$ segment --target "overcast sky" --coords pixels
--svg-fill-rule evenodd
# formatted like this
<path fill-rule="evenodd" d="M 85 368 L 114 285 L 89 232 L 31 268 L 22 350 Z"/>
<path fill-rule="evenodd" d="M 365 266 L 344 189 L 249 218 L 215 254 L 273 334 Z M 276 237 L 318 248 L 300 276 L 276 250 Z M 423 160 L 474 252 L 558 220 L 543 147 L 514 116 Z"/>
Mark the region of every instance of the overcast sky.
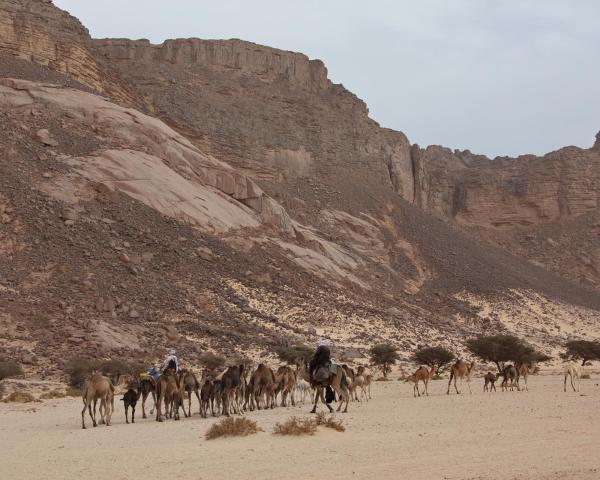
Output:
<path fill-rule="evenodd" d="M 528 153 L 541 154 L 565 145 L 591 146 L 600 127 L 600 0 L 372 0 L 368 2 L 359 0 L 117 0 L 54 0 L 55 4 L 79 18 L 95 37 L 147 38 L 157 44 L 168 38 L 196 37 L 209 39 L 238 38 L 287 50 L 299 51 L 325 62 L 332 80 L 343 85 L 367 102 L 372 117 L 383 126 L 404 131 L 411 141 L 422 145 L 439 144 L 494 156 Z"/>

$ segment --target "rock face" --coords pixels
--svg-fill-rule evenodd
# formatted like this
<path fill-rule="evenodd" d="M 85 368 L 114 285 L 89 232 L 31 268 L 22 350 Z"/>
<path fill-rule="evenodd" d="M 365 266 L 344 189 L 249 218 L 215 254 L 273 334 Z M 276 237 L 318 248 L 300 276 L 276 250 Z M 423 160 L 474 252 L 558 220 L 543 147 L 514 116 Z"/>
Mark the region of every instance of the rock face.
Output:
<path fill-rule="evenodd" d="M 0 4 L 0 52 L 5 52 L 26 60 L 47 66 L 51 69 L 68 75 L 82 84 L 127 104 L 140 104 L 139 98 L 127 84 L 119 79 L 115 72 L 105 65 L 90 51 L 91 41 L 88 31 L 78 20 L 67 13 L 54 7 L 51 1 L 31 0 L 3 0 Z"/>
<path fill-rule="evenodd" d="M 314 343 L 323 330 L 339 345 L 365 353 L 366 346 L 385 341 L 397 343 L 407 355 L 419 343 L 436 342 L 460 352 L 465 338 L 484 333 L 515 332 L 541 344 L 562 344 L 566 338 L 592 332 L 600 317 L 600 270 L 598 184 L 600 141 L 590 150 L 566 148 L 542 158 L 491 159 L 435 146 L 421 149 L 401 133 L 385 129 L 369 118 L 366 104 L 341 86 L 329 82 L 324 64 L 301 55 L 239 41 L 176 40 L 155 46 L 146 41 L 91 40 L 79 22 L 45 1 L 0 2 L 0 226 L 0 330 L 0 355 L 36 355 L 35 369 L 69 356 L 154 358 L 165 339 L 177 341 L 185 358 L 193 362 L 199 351 L 260 354 L 283 344 Z"/>

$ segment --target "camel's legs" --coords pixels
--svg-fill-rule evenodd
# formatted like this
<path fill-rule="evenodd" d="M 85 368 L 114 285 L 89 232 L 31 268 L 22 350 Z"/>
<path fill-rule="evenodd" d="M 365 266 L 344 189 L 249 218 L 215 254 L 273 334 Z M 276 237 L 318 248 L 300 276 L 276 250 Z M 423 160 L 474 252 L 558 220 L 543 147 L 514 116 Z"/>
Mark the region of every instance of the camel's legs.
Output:
<path fill-rule="evenodd" d="M 577 391 L 575 388 L 573 380 L 573 375 L 570 375 L 570 381 L 574 392 Z"/>
<path fill-rule="evenodd" d="M 472 392 L 470 384 L 470 378 L 467 378 L 466 382 L 469 389 L 470 394 L 472 394 Z"/>

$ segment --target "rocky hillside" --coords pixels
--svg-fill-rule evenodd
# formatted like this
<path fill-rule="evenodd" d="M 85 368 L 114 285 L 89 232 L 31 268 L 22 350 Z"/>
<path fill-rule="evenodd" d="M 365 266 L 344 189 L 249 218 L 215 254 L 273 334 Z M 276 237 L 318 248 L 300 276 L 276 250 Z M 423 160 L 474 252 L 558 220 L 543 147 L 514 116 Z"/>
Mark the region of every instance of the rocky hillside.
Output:
<path fill-rule="evenodd" d="M 92 40 L 78 21 L 44 0 L 0 1 L 0 6 L 0 256 L 0 324 L 6 333 L 0 340 L 0 352 L 18 357 L 38 373 L 72 355 L 115 356 L 154 359 L 175 343 L 190 362 L 205 350 L 248 356 L 265 355 L 279 344 L 316 341 L 323 334 L 335 340 L 341 354 L 349 346 L 363 352 L 372 343 L 390 339 L 406 353 L 431 340 L 460 350 L 466 337 L 483 332 L 514 331 L 547 348 L 570 338 L 599 332 L 598 246 L 597 172 L 598 150 L 564 149 L 543 159 L 490 160 L 464 152 L 412 145 L 402 133 L 380 128 L 359 98 L 328 80 L 324 64 L 301 55 L 239 41 L 173 40 L 157 46 L 146 41 Z"/>

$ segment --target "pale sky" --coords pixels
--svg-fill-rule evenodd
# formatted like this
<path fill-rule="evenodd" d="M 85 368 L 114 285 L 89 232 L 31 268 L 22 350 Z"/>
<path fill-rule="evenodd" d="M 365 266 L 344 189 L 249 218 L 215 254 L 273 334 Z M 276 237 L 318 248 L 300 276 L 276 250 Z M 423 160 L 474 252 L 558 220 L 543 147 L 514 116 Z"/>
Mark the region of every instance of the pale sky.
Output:
<path fill-rule="evenodd" d="M 343 85 L 368 103 L 371 116 L 383 126 L 403 131 L 411 141 L 420 145 L 439 144 L 494 156 L 530 153 L 541 154 L 566 145 L 591 146 L 600 127 L 600 0 L 342 0 L 101 0 L 54 0 L 55 4 L 79 18 L 94 37 L 148 38 L 155 44 L 169 38 L 197 37 L 207 39 L 238 38 L 287 50 L 299 51 L 325 62 L 332 80 Z"/>

